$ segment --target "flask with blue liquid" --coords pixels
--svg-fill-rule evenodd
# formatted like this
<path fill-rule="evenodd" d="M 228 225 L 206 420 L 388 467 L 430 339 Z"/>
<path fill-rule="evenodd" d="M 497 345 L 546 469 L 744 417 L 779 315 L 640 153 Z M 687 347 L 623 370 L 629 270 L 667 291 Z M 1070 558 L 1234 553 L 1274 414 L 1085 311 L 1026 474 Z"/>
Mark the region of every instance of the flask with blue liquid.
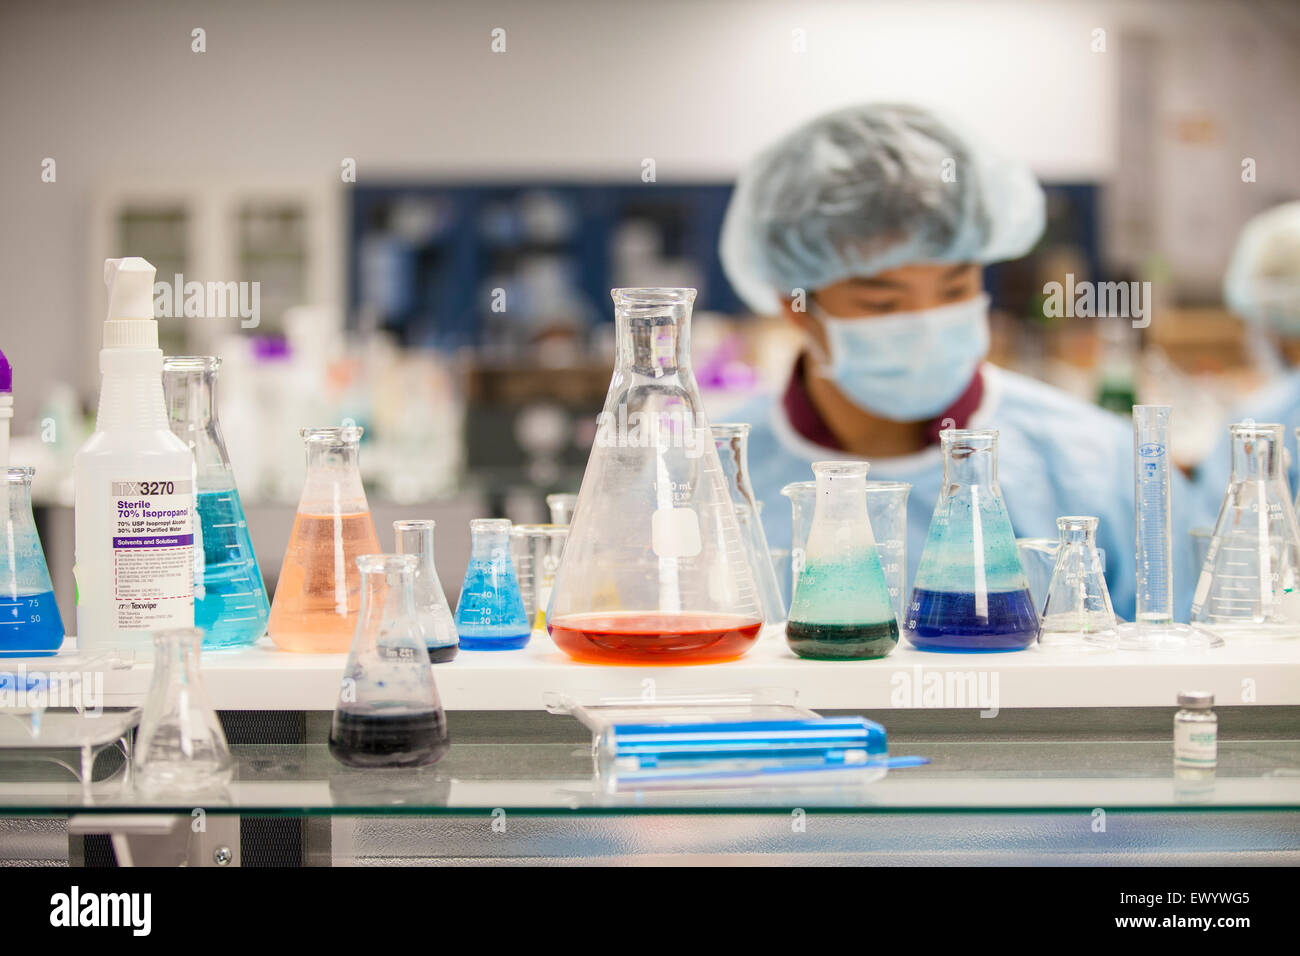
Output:
<path fill-rule="evenodd" d="M 195 461 L 195 625 L 204 631 L 203 647 L 236 647 L 250 644 L 266 633 L 269 603 L 220 427 L 216 407 L 216 381 L 222 360 L 213 356 L 176 356 L 163 359 L 163 386 L 171 431 L 189 445 Z"/>
<path fill-rule="evenodd" d="M 1025 649 L 1037 639 L 1039 621 L 1006 507 L 997 480 L 997 431 L 992 429 L 962 430 L 946 429 L 940 434 L 943 457 L 943 482 L 906 611 L 905 632 L 910 643 L 922 650 L 957 652 L 1007 651 Z"/>
<path fill-rule="evenodd" d="M 529 640 L 531 628 L 510 553 L 511 522 L 507 519 L 475 519 L 470 522 L 472 540 L 470 560 L 464 578 L 455 617 L 461 647 L 466 650 L 503 650 L 523 648 Z"/>
<path fill-rule="evenodd" d="M 58 650 L 65 636 L 64 629 L 52 589 L 52 584 L 32 511 L 30 487 L 34 469 L 27 467 L 8 467 L 5 472 L 7 509 L 0 533 L 0 657 L 49 656 Z"/>

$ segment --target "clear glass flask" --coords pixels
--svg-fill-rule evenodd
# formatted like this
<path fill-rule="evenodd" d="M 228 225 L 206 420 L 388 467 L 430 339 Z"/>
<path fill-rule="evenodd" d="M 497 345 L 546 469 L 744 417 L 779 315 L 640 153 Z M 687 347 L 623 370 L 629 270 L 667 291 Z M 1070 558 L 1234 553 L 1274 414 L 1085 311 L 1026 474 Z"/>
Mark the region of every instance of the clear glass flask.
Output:
<path fill-rule="evenodd" d="M 507 519 L 475 519 L 470 521 L 471 537 L 471 554 L 463 582 L 455 617 L 461 645 L 465 650 L 508 650 L 525 647 L 531 635 L 531 626 L 510 555 L 511 522 Z"/>
<path fill-rule="evenodd" d="M 136 785 L 145 791 L 188 792 L 220 787 L 230 781 L 233 764 L 224 733 L 201 680 L 200 665 L 204 632 L 198 628 L 181 628 L 154 632 L 153 673 L 134 747 Z"/>
<path fill-rule="evenodd" d="M 1169 439 L 1171 407 L 1166 405 L 1135 405 L 1133 409 L 1134 442 L 1136 544 L 1136 621 L 1118 626 L 1119 646 L 1127 650 L 1178 651 L 1222 646 L 1223 639 L 1203 627 L 1175 622 L 1173 618 L 1172 526 Z"/>
<path fill-rule="evenodd" d="M 689 324 L 694 289 L 616 289 L 612 293 L 615 304 L 616 365 L 584 476 L 563 560 L 555 581 L 546 624 L 556 645 L 576 660 L 615 664 L 687 664 L 732 660 L 748 651 L 762 627 L 762 613 L 735 512 L 690 363 Z"/>
<path fill-rule="evenodd" d="M 906 482 L 869 480 L 865 481 L 868 516 L 900 629 L 905 619 L 907 560 L 907 504 L 912 485 Z M 792 517 L 791 575 L 795 586 L 805 560 L 806 546 L 812 523 L 816 497 L 816 481 L 787 483 L 780 492 L 791 501 Z"/>
<path fill-rule="evenodd" d="M 546 501 L 550 514 L 552 524 L 566 526 L 571 523 L 578 495 L 570 493 L 553 493 L 546 496 Z"/>
<path fill-rule="evenodd" d="M 433 663 L 444 663 L 456 658 L 459 648 L 459 639 L 454 620 L 436 569 L 434 557 L 434 541 L 435 521 L 427 519 L 394 520 L 395 545 L 398 554 L 415 556 L 417 560 L 413 582 L 413 594 L 416 613 L 422 628 L 429 661 Z"/>
<path fill-rule="evenodd" d="M 555 576 L 561 560 L 569 529 L 566 525 L 546 524 L 513 525 L 511 532 L 511 554 L 526 612 L 534 631 L 545 631 L 545 614 L 550 598 Z"/>
<path fill-rule="evenodd" d="M 1104 574 L 1104 565 L 1096 544 L 1097 518 L 1092 516 L 1064 516 L 1057 519 L 1060 540 L 1043 607 L 1038 641 L 1044 646 L 1113 646 L 1117 642 L 1116 619 Z"/>
<path fill-rule="evenodd" d="M 1293 636 L 1300 632 L 1300 534 L 1285 473 L 1283 425 L 1241 423 L 1230 426 L 1232 471 L 1193 600 L 1192 621 L 1212 626 L 1217 633 L 1231 632 L 1230 636 Z"/>
<path fill-rule="evenodd" d="M 943 483 L 923 550 L 907 612 L 905 632 L 910 642 L 922 650 L 957 652 L 1013 651 L 1026 648 L 1038 638 L 1039 622 L 1006 507 L 997 480 L 997 430 L 962 430 L 948 429 L 941 432 Z"/>
<path fill-rule="evenodd" d="M 786 626 L 787 644 L 801 657 L 825 660 L 859 660 L 886 657 L 898 643 L 899 627 L 867 513 L 866 478 L 869 466 L 866 462 L 828 461 L 813 463 L 817 491 L 813 521 L 806 546 L 804 566 L 799 577 Z"/>
<path fill-rule="evenodd" d="M 213 356 L 179 356 L 163 358 L 163 388 L 171 431 L 188 444 L 195 458 L 195 508 L 197 513 L 195 549 L 195 624 L 204 631 L 207 647 L 231 647 L 252 644 L 266 632 L 270 607 L 217 416 L 216 387 L 221 360 Z"/>
<path fill-rule="evenodd" d="M 450 746 L 446 719 L 438 695 L 414 598 L 414 583 L 419 561 L 416 555 L 374 554 L 356 558 L 362 582 L 361 606 L 331 725 L 329 752 L 344 765 L 367 768 L 428 766 L 440 760 Z"/>
<path fill-rule="evenodd" d="M 0 657 L 47 656 L 58 650 L 62 644 L 65 633 L 53 591 L 51 580 L 32 510 L 31 487 L 34 469 L 29 467 L 8 467 L 6 471 L 7 491 L 7 512 L 2 530 L 0 576 Z"/>
<path fill-rule="evenodd" d="M 380 548 L 360 476 L 358 457 L 362 428 L 353 426 L 302 429 L 301 434 L 306 446 L 307 474 L 272 602 L 267 633 L 285 651 L 345 653 L 351 644 L 361 600 L 361 580 L 354 560 L 361 554 L 379 553 Z"/>
<path fill-rule="evenodd" d="M 753 572 L 761 611 L 765 624 L 776 624 L 786 619 L 786 610 L 761 519 L 761 506 L 750 483 L 748 457 L 748 441 L 751 425 L 738 423 L 722 423 L 711 428 L 721 465 L 732 500 L 743 546 Z"/>

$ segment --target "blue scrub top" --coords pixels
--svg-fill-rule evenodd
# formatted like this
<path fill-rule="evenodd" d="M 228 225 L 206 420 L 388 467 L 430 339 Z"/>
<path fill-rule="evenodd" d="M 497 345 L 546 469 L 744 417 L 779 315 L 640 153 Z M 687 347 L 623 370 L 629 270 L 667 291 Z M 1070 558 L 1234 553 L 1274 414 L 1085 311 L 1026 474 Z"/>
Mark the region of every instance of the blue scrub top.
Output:
<path fill-rule="evenodd" d="M 1135 610 L 1135 531 L 1132 422 L 1034 379 L 989 365 L 983 366 L 984 394 L 967 427 L 999 429 L 998 480 L 1017 537 L 1059 538 L 1055 520 L 1062 515 L 1093 515 L 1099 519 L 1098 544 L 1105 552 L 1108 584 L 1116 613 L 1131 621 Z M 752 483 L 763 506 L 763 523 L 770 547 L 790 547 L 792 536 L 791 502 L 779 493 L 790 482 L 812 480 L 811 462 L 857 457 L 811 443 L 793 430 L 779 397 L 754 401 L 727 418 L 752 424 L 749 453 Z M 918 566 L 942 479 L 942 454 L 937 446 L 909 456 L 871 459 L 870 480 L 909 481 L 907 556 L 909 593 Z M 1189 483 L 1176 469 L 1172 477 L 1174 618 L 1186 622 L 1195 584 L 1189 528 L 1204 523 L 1203 511 Z"/>

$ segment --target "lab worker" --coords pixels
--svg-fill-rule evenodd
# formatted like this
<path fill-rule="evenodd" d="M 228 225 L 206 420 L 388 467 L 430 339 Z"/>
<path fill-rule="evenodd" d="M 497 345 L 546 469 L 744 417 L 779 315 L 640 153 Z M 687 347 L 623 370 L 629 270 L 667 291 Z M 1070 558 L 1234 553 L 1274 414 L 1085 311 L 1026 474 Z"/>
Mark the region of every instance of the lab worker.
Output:
<path fill-rule="evenodd" d="M 1253 326 L 1278 374 L 1259 390 L 1242 398 L 1221 426 L 1219 440 L 1197 469 L 1196 486 L 1210 512 L 1210 524 L 1224 496 L 1231 469 L 1231 448 L 1228 425 L 1251 418 L 1258 423 L 1273 423 L 1285 425 L 1285 444 L 1288 450 L 1290 488 L 1296 490 L 1300 466 L 1294 429 L 1300 425 L 1300 201 L 1277 206 L 1251 219 L 1240 234 L 1224 279 L 1224 300 L 1231 311 Z"/>
<path fill-rule="evenodd" d="M 1088 514 L 1099 518 L 1098 543 L 1105 552 L 1109 587 L 1117 613 L 1131 620 L 1135 604 L 1135 534 L 1132 423 L 1049 385 L 989 364 L 989 299 L 983 287 L 982 265 L 1024 255 L 1044 228 L 1044 194 L 1026 166 L 987 152 L 924 108 L 869 103 L 824 115 L 792 131 L 753 159 L 741 173 L 725 219 L 721 241 L 722 265 L 736 290 L 757 314 L 782 314 L 802 332 L 805 344 L 781 393 L 751 403 L 733 417 L 751 423 L 750 462 L 769 544 L 787 548 L 791 540 L 791 510 L 780 489 L 789 482 L 811 480 L 814 460 L 853 458 L 871 462 L 869 479 L 911 482 L 908 510 L 908 587 L 915 576 L 943 476 L 938 434 L 943 427 L 998 429 L 998 477 L 1016 536 L 1057 538 L 1057 517 Z M 1190 547 L 1174 548 L 1175 616 L 1185 621 L 1191 597 Z M 1174 476 L 1175 540 L 1188 541 L 1178 504 L 1191 493 L 1179 475 Z"/>

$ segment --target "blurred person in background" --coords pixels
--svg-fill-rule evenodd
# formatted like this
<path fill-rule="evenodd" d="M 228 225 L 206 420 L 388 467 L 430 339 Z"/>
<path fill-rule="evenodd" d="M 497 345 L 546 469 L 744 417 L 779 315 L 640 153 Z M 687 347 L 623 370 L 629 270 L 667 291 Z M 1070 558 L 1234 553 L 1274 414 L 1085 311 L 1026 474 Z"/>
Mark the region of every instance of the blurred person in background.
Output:
<path fill-rule="evenodd" d="M 803 333 L 804 343 L 783 394 L 753 403 L 733 417 L 753 424 L 749 455 L 768 540 L 776 548 L 791 541 L 791 512 L 779 490 L 788 482 L 812 480 L 812 461 L 853 457 L 871 461 L 870 479 L 912 482 L 908 513 L 908 582 L 914 578 L 942 480 L 939 432 L 943 427 L 999 429 L 998 478 L 1017 537 L 1057 537 L 1058 516 L 1084 514 L 1099 517 L 1098 544 L 1105 552 L 1111 593 L 1117 613 L 1132 619 L 1135 601 L 1132 423 L 1046 384 L 988 364 L 989 306 L 981 265 L 1024 256 L 1044 231 L 1044 193 L 1026 165 L 993 155 L 923 108 L 870 103 L 830 113 L 798 127 L 753 159 L 741 173 L 723 225 L 720 254 L 731 284 L 757 314 L 783 315 Z M 1174 548 L 1176 612 L 1185 621 L 1192 589 L 1189 547 Z M 1189 541 L 1177 504 L 1187 500 L 1185 479 L 1174 475 L 1175 541 Z"/>
<path fill-rule="evenodd" d="M 1231 469 L 1228 425 L 1250 418 L 1259 423 L 1275 423 L 1285 425 L 1285 442 L 1289 452 L 1289 477 L 1291 489 L 1297 488 L 1298 468 L 1294 427 L 1300 426 L 1300 200 L 1275 207 L 1251 219 L 1241 231 L 1224 279 L 1224 300 L 1230 310 L 1254 327 L 1271 353 L 1267 359 L 1276 373 L 1274 378 L 1238 404 L 1220 430 L 1219 440 L 1197 469 L 1196 486 L 1212 519 L 1223 498 Z"/>

